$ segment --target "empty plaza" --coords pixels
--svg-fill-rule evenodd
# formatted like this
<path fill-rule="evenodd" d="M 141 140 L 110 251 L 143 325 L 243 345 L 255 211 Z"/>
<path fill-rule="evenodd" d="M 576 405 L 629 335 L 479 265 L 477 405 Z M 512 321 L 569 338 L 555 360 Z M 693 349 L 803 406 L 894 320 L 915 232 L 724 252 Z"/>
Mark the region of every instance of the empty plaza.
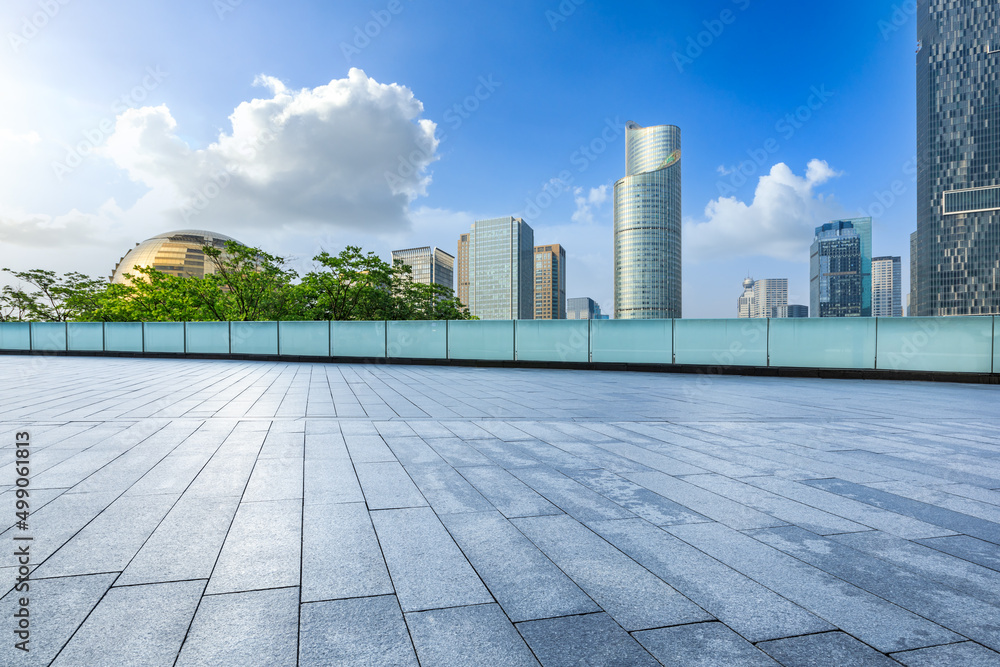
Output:
<path fill-rule="evenodd" d="M 89 666 L 556 665 L 800 666 L 895 665 L 930 667 L 1000 665 L 1000 393 L 990 385 L 502 368 L 27 356 L 0 356 L 0 418 L 6 453 L 0 464 L 0 510 L 5 513 L 1 665 Z M 16 545 L 30 545 L 27 577 L 15 554 Z M 18 434 L 27 434 L 26 464 L 16 458 Z M 28 499 L 27 518 L 19 524 L 17 500 Z M 31 651 L 15 649 L 20 626 Z M 29 609 L 27 628 L 15 615 Z"/>

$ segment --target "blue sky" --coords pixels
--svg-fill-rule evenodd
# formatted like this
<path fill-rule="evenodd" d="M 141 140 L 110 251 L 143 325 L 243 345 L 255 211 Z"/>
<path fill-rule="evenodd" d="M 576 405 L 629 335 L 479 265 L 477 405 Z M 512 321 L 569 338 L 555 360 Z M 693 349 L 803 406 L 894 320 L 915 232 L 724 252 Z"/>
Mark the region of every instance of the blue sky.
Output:
<path fill-rule="evenodd" d="M 734 317 L 743 277 L 789 277 L 792 302 L 808 304 L 808 251 L 812 227 L 831 218 L 874 214 L 874 254 L 908 256 L 908 234 L 915 229 L 915 19 L 908 3 L 874 0 L 819 4 L 746 0 L 617 3 L 592 0 L 430 3 L 413 0 L 329 3 L 250 0 L 174 0 L 124 4 L 105 0 L 12 0 L 0 12 L 0 85 L 5 91 L 0 116 L 0 266 L 35 266 L 107 275 L 130 245 L 158 232 L 187 227 L 212 229 L 290 257 L 303 270 L 320 246 L 332 251 L 354 243 L 387 255 L 392 248 L 434 244 L 454 254 L 457 238 L 475 218 L 530 214 L 537 243 L 564 243 L 569 255 L 569 296 L 591 296 L 611 311 L 613 252 L 611 190 L 624 171 L 623 122 L 679 125 L 683 132 L 684 317 Z M 221 177 L 213 163 L 233 168 Z"/>

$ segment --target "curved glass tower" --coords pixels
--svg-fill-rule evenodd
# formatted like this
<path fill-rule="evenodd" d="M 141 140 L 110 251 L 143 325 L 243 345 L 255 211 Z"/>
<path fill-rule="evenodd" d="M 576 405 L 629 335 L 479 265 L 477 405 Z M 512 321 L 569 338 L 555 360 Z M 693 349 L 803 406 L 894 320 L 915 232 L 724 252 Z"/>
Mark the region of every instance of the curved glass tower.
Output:
<path fill-rule="evenodd" d="M 659 319 L 680 318 L 682 310 L 681 281 L 681 133 L 678 127 L 668 125 L 644 128 L 633 122 L 626 124 L 626 176 L 615 184 L 615 319 Z"/>

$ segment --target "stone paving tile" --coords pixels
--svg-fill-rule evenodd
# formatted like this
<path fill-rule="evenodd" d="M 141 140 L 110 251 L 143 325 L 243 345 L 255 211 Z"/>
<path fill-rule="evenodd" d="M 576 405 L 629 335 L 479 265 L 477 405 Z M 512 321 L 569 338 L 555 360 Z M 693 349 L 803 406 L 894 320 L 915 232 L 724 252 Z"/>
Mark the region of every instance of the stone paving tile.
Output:
<path fill-rule="evenodd" d="M 787 667 L 843 667 L 850 665 L 877 667 L 893 667 L 897 663 L 854 638 L 839 632 L 832 632 L 760 643 L 758 647 Z"/>
<path fill-rule="evenodd" d="M 273 667 L 296 667 L 297 660 L 299 591 L 296 587 L 273 590 L 207 596 L 203 599 L 196 613 L 176 664 L 177 667 L 199 667 L 205 665 L 224 667 L 240 667 L 257 664 Z"/>
<path fill-rule="evenodd" d="M 637 632 L 632 635 L 665 667 L 775 667 L 779 664 L 721 623 L 698 623 L 688 625 Z M 847 667 L 845 662 L 839 667 Z"/>
<path fill-rule="evenodd" d="M 666 532 L 641 520 L 592 522 L 588 525 L 610 543 L 751 642 L 821 632 L 834 629 L 829 623 Z"/>
<path fill-rule="evenodd" d="M 493 602 L 493 598 L 440 521 L 429 508 L 376 511 L 371 515 L 400 605 L 405 612 Z"/>
<path fill-rule="evenodd" d="M 106 667 L 110 665 L 125 667 L 169 667 L 174 664 L 205 586 L 204 580 L 114 588 L 103 598 L 52 664 L 56 667 Z"/>
<path fill-rule="evenodd" d="M 375 667 L 419 667 L 399 605 L 394 596 L 382 596 L 306 604 L 302 604 L 299 643 L 300 667 L 326 667 L 334 665 L 361 665 Z"/>
<path fill-rule="evenodd" d="M 683 526 L 671 526 L 668 530 L 690 544 L 869 644 L 884 652 L 927 647 L 961 640 L 958 635 L 825 572 L 740 533 L 717 524 L 696 524 Z"/>
<path fill-rule="evenodd" d="M 1000 667 L 1000 653 L 995 652 L 971 642 L 960 643 L 892 654 L 893 658 L 907 667 Z"/>
<path fill-rule="evenodd" d="M 363 503 L 330 505 L 306 505 L 304 509 L 302 569 L 302 601 L 306 602 L 386 595 L 392 595 L 394 591 L 368 511 Z"/>
<path fill-rule="evenodd" d="M 953 665 L 996 664 L 999 605 L 1000 418 L 991 388 L 940 384 L 727 377 L 699 378 L 663 374 L 184 360 L 54 358 L 38 369 L 29 357 L 1 357 L 0 433 L 31 429 L 34 449 L 32 495 L 33 627 L 37 650 L 26 664 L 46 664 L 62 649 L 57 665 L 290 664 L 297 657 L 302 665 L 418 664 L 410 632 L 425 663 L 518 664 L 643 664 L 653 654 L 665 664 L 775 664 L 759 647 L 791 652 L 778 662 L 876 664 Z M 9 592 L 16 569 L 0 559 L 0 574 Z M 14 499 L 8 482 L 0 486 L 0 503 Z M 14 463 L 3 460 L 0 473 L 9 479 Z"/>
<path fill-rule="evenodd" d="M 659 667 L 660 663 L 649 654 L 645 649 L 606 614 L 596 613 L 520 623 L 515 626 L 544 667 L 578 667 L 582 665 L 601 665 L 609 667 Z"/>
<path fill-rule="evenodd" d="M 511 522 L 611 616 L 628 631 L 654 628 L 709 620 L 713 617 L 652 574 L 603 540 L 584 526 L 570 517 L 564 515 L 560 516 L 515 519 Z"/>
<path fill-rule="evenodd" d="M 8 634 L 0 645 L 0 665 L 28 665 L 32 667 L 48 665 L 106 593 L 116 578 L 114 574 L 106 574 L 30 581 L 30 590 L 20 592 L 12 590 L 0 600 L 0 615 L 10 624 Z M 14 634 L 14 615 L 20 608 L 18 601 L 26 595 L 29 601 L 29 616 L 30 626 L 26 653 L 16 648 L 14 643 L 24 640 Z"/>
<path fill-rule="evenodd" d="M 513 622 L 573 615 L 599 611 L 599 607 L 507 520 L 498 513 L 490 513 L 453 515 L 442 517 L 442 521 L 504 611 Z"/>
<path fill-rule="evenodd" d="M 442 609 L 406 614 L 406 621 L 422 666 L 479 667 L 486 665 L 493 667 L 508 667 L 535 666 L 539 664 L 514 627 L 496 604 L 487 604 L 448 609 Z"/>

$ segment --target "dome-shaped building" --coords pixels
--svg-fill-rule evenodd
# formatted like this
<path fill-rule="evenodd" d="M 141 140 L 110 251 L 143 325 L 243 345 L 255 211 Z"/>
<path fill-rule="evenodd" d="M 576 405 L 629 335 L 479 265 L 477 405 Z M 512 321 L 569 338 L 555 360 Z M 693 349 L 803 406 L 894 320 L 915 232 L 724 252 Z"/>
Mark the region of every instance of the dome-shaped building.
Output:
<path fill-rule="evenodd" d="M 112 283 L 125 284 L 129 282 L 124 274 L 139 275 L 136 269 L 140 267 L 151 267 L 166 274 L 178 277 L 195 277 L 202 278 L 215 272 L 214 263 L 204 255 L 202 248 L 208 246 L 222 249 L 227 241 L 240 242 L 227 236 L 213 232 L 200 230 L 181 230 L 161 234 L 136 245 L 116 265 L 112 278 Z"/>

